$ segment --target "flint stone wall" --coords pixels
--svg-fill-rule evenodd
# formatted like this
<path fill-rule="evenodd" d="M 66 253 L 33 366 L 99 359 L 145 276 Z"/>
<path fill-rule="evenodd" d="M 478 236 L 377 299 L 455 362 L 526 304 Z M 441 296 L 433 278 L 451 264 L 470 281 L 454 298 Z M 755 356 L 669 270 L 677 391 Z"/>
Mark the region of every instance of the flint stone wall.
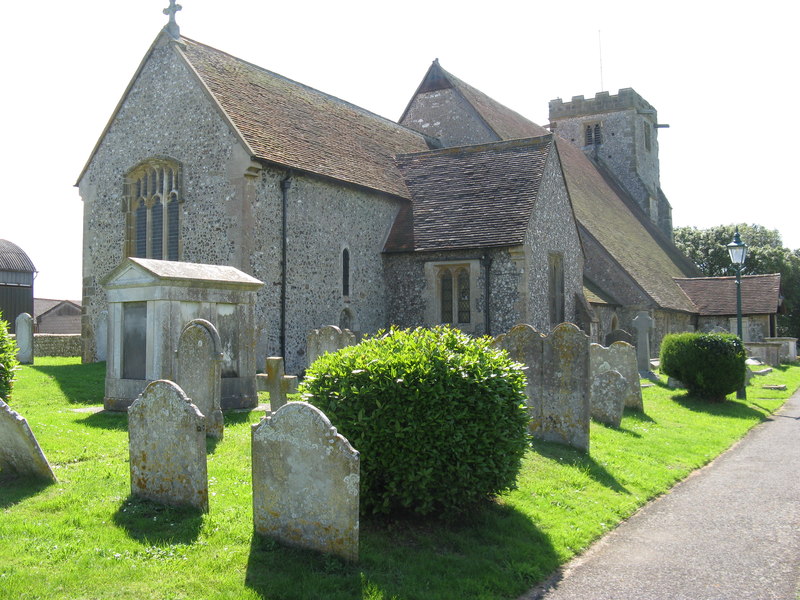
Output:
<path fill-rule="evenodd" d="M 266 417 L 252 428 L 252 466 L 254 526 L 257 533 L 277 538 L 285 543 L 333 554 L 354 561 L 358 559 L 360 457 L 345 438 L 339 434 L 321 410 L 305 402 L 293 402 L 285 405 L 270 417 Z"/>
<path fill-rule="evenodd" d="M 10 476 L 30 476 L 56 482 L 56 478 L 25 418 L 10 408 L 4 401 L 0 400 L 0 477 Z"/>
<path fill-rule="evenodd" d="M 206 448 L 205 419 L 200 411 L 173 381 L 158 380 L 148 384 L 144 391 L 128 409 L 130 468 L 132 494 L 165 504 L 194 506 L 204 512 L 208 512 L 208 486 Z"/>

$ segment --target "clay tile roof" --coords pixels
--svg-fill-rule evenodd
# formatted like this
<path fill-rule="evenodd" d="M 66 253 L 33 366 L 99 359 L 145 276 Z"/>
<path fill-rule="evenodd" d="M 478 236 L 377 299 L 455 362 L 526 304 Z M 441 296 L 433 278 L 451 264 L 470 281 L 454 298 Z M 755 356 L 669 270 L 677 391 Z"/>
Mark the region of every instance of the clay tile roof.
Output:
<path fill-rule="evenodd" d="M 523 243 L 531 213 L 538 191 L 546 161 L 553 147 L 552 136 L 548 135 L 539 138 L 439 150 L 416 154 L 398 156 L 397 161 L 412 197 L 412 205 L 402 208 L 387 243 L 386 251 L 459 249 L 518 245 Z"/>
<path fill-rule="evenodd" d="M 736 286 L 735 277 L 703 277 L 701 278 L 675 278 L 676 282 L 697 307 L 700 315 L 708 316 L 715 315 L 737 315 Z M 741 277 L 742 313 L 746 315 L 763 314 L 777 314 L 781 302 L 780 293 L 780 274 L 769 274 L 767 275 L 747 275 Z"/>
<path fill-rule="evenodd" d="M 426 151 L 429 147 L 424 136 L 365 110 L 222 52 L 189 39 L 183 38 L 182 52 L 258 159 L 347 182 L 402 197 L 408 196 L 400 174 L 393 161 L 395 154 Z"/>
<path fill-rule="evenodd" d="M 29 257 L 22 249 L 15 244 L 7 240 L 0 239 L 0 271 L 32 272 L 36 272 L 36 269 Z"/>
<path fill-rule="evenodd" d="M 556 143 L 576 217 L 581 226 L 603 246 L 615 260 L 660 307 L 694 313 L 696 308 L 675 283 L 674 278 L 683 277 L 694 274 L 684 257 L 666 241 L 659 241 L 659 235 L 643 224 L 623 198 L 620 190 L 613 188 L 611 184 L 581 150 L 560 138 L 556 137 Z"/>

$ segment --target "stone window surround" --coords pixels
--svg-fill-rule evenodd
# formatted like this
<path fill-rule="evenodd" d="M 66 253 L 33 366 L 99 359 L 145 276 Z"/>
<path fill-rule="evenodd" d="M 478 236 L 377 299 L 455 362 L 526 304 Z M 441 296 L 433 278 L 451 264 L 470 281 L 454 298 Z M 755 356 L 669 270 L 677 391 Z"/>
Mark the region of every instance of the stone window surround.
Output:
<path fill-rule="evenodd" d="M 425 263 L 425 273 L 428 292 L 426 302 L 426 320 L 428 325 L 442 324 L 442 277 L 446 272 L 452 275 L 453 288 L 452 301 L 452 320 L 451 325 L 469 331 L 477 324 L 476 300 L 479 296 L 478 279 L 480 272 L 480 261 L 476 259 L 430 261 Z M 468 277 L 469 305 L 469 321 L 459 321 L 458 298 L 458 274 L 464 272 L 465 269 Z"/>
<path fill-rule="evenodd" d="M 155 157 L 140 162 L 125 175 L 123 190 L 123 209 L 126 215 L 126 228 L 125 255 L 168 260 L 180 260 L 182 255 L 182 243 L 180 233 L 180 205 L 184 200 L 182 192 L 182 170 L 179 162 L 169 158 Z M 152 234 L 156 214 L 153 210 L 158 203 L 164 208 L 160 211 L 161 227 L 161 236 L 157 237 Z M 144 238 L 145 248 L 139 247 L 138 231 L 143 225 L 146 231 Z M 137 213 L 143 208 L 147 220 L 145 224 L 137 223 Z M 175 244 L 171 248 L 170 237 L 175 238 Z M 160 243 L 160 253 L 154 245 L 154 242 Z"/>

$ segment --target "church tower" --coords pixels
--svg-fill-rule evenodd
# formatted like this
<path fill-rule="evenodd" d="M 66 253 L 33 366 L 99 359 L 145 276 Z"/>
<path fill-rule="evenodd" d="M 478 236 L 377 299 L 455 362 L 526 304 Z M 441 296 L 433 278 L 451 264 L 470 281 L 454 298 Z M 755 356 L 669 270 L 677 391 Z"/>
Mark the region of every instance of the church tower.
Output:
<path fill-rule="evenodd" d="M 549 115 L 552 131 L 581 149 L 597 164 L 605 169 L 641 208 L 647 216 L 668 238 L 672 239 L 671 207 L 660 186 L 657 130 L 665 125 L 658 125 L 656 110 L 631 88 L 624 88 L 615 95 L 604 92 L 597 93 L 594 98 L 586 99 L 582 96 L 575 96 L 568 103 L 558 99 L 549 102 Z"/>

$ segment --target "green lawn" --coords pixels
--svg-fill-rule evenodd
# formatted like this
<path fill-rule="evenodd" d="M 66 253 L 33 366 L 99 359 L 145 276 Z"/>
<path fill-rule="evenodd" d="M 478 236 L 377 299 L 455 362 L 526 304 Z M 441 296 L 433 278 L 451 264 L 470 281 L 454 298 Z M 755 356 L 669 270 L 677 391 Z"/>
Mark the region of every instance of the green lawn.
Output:
<path fill-rule="evenodd" d="M 9 404 L 26 418 L 60 481 L 52 486 L 17 480 L 0 483 L 0 598 L 95 599 L 339 598 L 402 599 L 514 599 L 652 498 L 716 456 L 780 406 L 800 382 L 800 366 L 782 367 L 748 388 L 748 401 L 706 404 L 659 385 L 644 391 L 645 414 L 626 413 L 619 431 L 592 423 L 590 456 L 553 444 L 535 441 L 524 462 L 517 489 L 460 522 L 362 520 L 360 563 L 353 565 L 305 551 L 288 548 L 253 536 L 250 481 L 250 426 L 262 416 L 258 412 L 226 414 L 225 440 L 208 445 L 210 512 L 206 514 L 160 506 L 130 497 L 126 415 L 101 413 L 104 365 L 79 365 L 75 359 L 37 358 L 35 365 L 22 368 Z M 788 392 L 761 390 L 761 384 L 787 383 Z"/>

